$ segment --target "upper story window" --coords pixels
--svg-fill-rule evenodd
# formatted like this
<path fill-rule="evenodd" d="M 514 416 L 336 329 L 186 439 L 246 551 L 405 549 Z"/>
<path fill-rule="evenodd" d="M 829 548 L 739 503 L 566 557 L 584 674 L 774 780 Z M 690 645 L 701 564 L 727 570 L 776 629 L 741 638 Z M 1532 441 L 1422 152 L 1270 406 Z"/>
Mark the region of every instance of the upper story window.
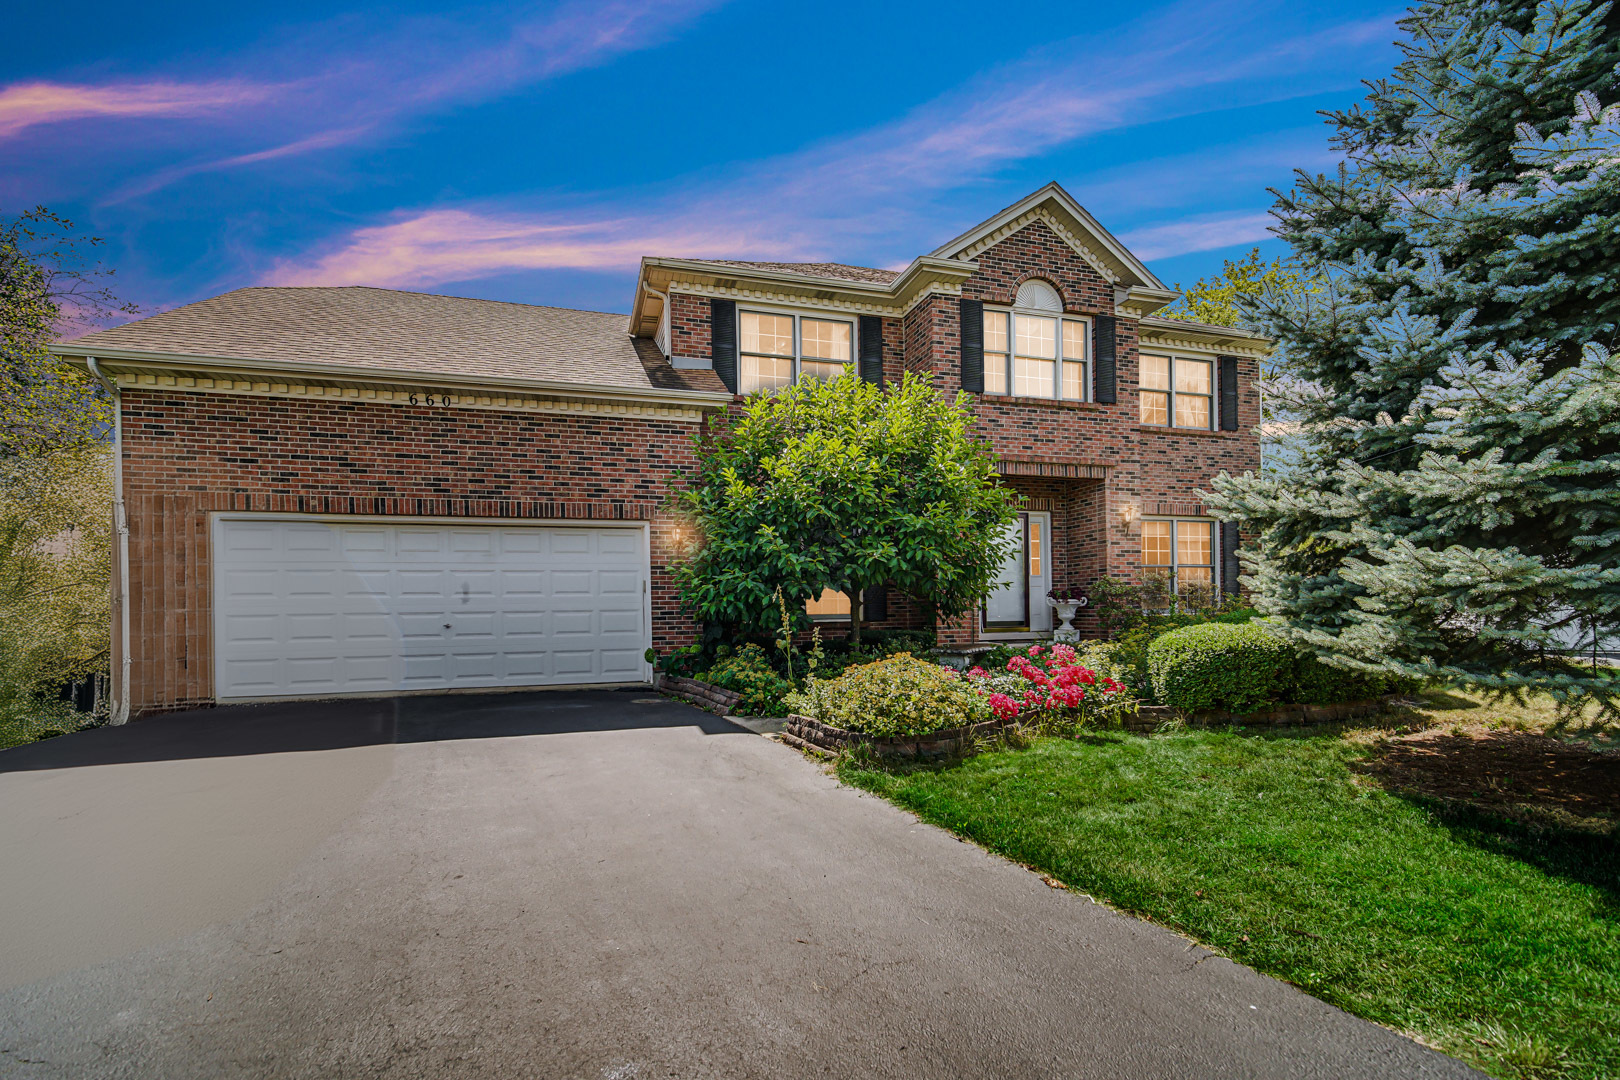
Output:
<path fill-rule="evenodd" d="M 1140 422 L 1145 425 L 1171 426 L 1210 430 L 1214 425 L 1214 364 L 1212 360 L 1143 353 L 1140 357 L 1139 395 L 1140 401 Z"/>
<path fill-rule="evenodd" d="M 740 344 L 740 368 L 739 391 L 743 394 L 786 387 L 799 378 L 833 379 L 844 373 L 853 356 L 853 325 L 850 321 L 741 310 L 739 314 Z"/>
<path fill-rule="evenodd" d="M 984 367 L 985 393 L 1086 400 L 1089 383 L 1089 320 L 1062 316 L 1062 303 L 1056 291 L 1044 282 L 1030 281 L 1020 286 L 1011 309 L 984 308 Z"/>

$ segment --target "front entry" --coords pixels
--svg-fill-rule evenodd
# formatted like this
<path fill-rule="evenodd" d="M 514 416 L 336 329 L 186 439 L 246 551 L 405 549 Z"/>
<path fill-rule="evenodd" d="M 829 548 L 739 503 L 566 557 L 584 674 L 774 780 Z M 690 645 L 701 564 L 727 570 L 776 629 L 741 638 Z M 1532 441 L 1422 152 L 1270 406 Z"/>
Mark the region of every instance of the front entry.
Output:
<path fill-rule="evenodd" d="M 987 599 L 983 612 L 985 629 L 990 632 L 1048 632 L 1053 629 L 1052 612 L 1046 598 L 1051 586 L 1050 551 L 1050 514 L 1045 512 L 1020 513 L 1017 520 L 1007 527 L 1006 539 L 1014 545 L 1014 550 L 1003 565 L 996 585 Z"/>

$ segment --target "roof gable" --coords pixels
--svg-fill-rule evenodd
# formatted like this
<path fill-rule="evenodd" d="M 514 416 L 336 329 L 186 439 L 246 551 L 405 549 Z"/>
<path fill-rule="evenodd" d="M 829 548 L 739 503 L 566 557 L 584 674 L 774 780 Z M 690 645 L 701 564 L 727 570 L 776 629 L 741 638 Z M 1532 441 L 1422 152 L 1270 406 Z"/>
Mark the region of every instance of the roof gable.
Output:
<path fill-rule="evenodd" d="M 1165 286 L 1145 265 L 1054 181 L 966 231 L 930 253 L 933 257 L 969 261 L 988 248 L 1037 220 L 1044 222 L 1104 278 L 1117 286 L 1165 291 Z"/>

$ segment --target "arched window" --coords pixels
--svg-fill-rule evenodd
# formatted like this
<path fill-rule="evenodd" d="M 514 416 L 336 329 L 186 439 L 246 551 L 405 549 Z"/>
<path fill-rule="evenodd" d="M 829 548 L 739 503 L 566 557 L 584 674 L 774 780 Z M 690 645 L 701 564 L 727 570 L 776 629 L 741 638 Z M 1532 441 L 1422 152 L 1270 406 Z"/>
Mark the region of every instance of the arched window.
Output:
<path fill-rule="evenodd" d="M 984 372 L 986 393 L 1084 400 L 1089 396 L 1090 320 L 1063 316 L 1063 301 L 1054 285 L 1034 278 L 1020 285 L 1011 308 L 984 307 Z"/>

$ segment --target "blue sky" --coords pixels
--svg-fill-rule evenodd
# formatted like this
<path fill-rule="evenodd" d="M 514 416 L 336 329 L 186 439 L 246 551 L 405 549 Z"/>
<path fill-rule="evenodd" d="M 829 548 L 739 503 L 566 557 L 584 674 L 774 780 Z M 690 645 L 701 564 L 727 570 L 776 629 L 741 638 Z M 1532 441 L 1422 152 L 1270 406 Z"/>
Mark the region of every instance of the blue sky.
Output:
<path fill-rule="evenodd" d="M 0 214 L 46 203 L 102 236 L 126 298 L 158 309 L 251 284 L 367 284 L 625 312 L 641 254 L 904 264 L 1051 179 L 1057 179 L 1168 282 L 1188 283 L 1259 243 L 1269 257 L 1283 250 L 1267 233 L 1268 186 L 1287 186 L 1293 169 L 1324 170 L 1336 163 L 1318 109 L 1346 107 L 1395 63 L 1397 5 L 1261 1 L 1143 5 L 924 3 L 847 4 L 705 0 L 603 0 L 489 7 L 400 4 L 345 9 L 313 4 L 27 5 L 12 14 L 0 51 Z"/>

